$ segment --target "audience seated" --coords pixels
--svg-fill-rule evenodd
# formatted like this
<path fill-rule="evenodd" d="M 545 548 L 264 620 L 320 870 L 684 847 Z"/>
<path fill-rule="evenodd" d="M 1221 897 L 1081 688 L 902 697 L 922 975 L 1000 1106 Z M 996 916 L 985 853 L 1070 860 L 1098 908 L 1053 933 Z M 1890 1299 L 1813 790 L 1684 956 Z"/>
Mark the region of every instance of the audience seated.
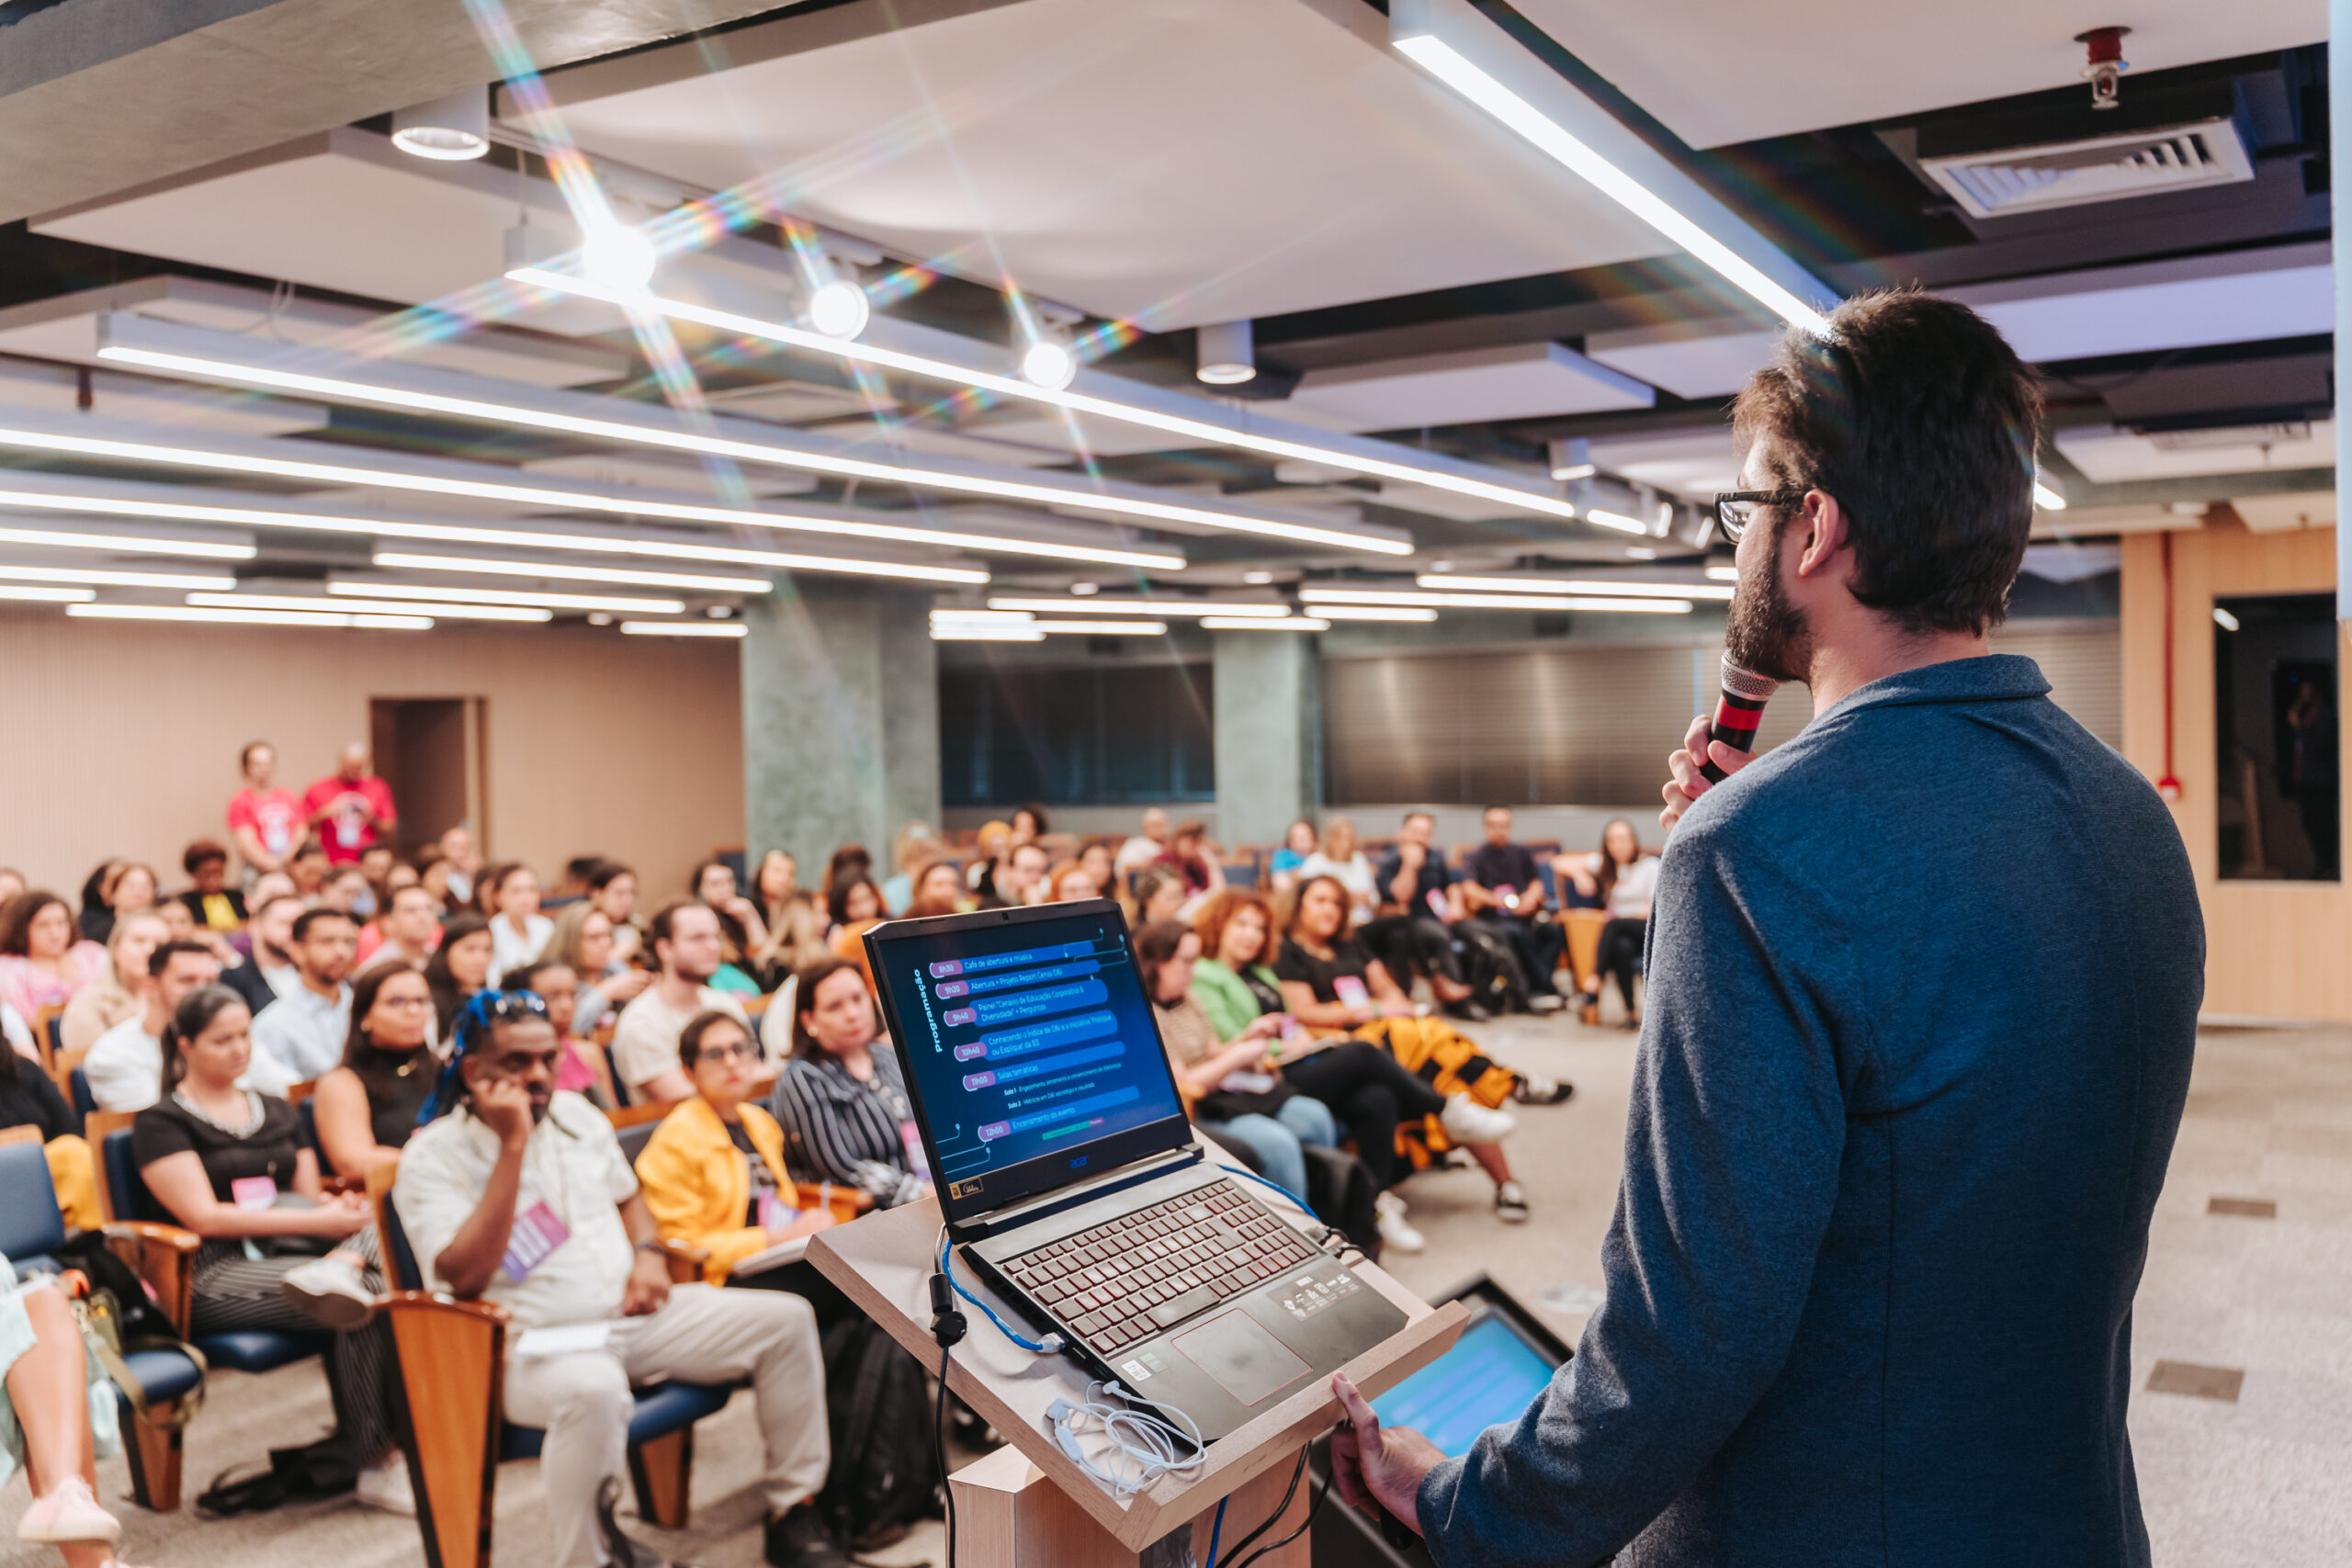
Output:
<path fill-rule="evenodd" d="M 250 962 L 224 972 L 221 982 L 239 994 L 256 1016 L 273 1005 L 280 996 L 300 986 L 294 953 L 293 924 L 311 906 L 296 892 L 266 891 L 256 882 L 255 915 L 249 927 Z"/>
<path fill-rule="evenodd" d="M 540 888 L 537 874 L 526 865 L 510 863 L 484 874 L 485 916 L 489 919 L 493 948 L 486 984 L 496 987 L 507 972 L 524 967 L 542 954 L 553 932 L 553 919 L 539 912 Z"/>
<path fill-rule="evenodd" d="M 1138 929 L 1143 925 L 1159 921 L 1179 919 L 1187 901 L 1184 880 L 1170 868 L 1154 864 L 1145 867 L 1133 874 L 1130 883 L 1135 922 Z"/>
<path fill-rule="evenodd" d="M 1274 849 L 1270 858 L 1268 871 L 1272 889 L 1278 893 L 1287 892 L 1294 886 L 1306 860 L 1318 852 L 1318 836 L 1313 823 L 1305 818 L 1294 821 L 1286 830 L 1283 843 Z"/>
<path fill-rule="evenodd" d="M 579 1035 L 590 1035 L 654 981 L 650 970 L 630 966 L 617 957 L 614 924 L 601 908 L 589 898 L 566 907 L 556 919 L 543 957 L 567 964 L 579 979 L 578 1007 L 571 1027 Z"/>
<path fill-rule="evenodd" d="M 149 910 L 119 917 L 107 940 L 108 964 L 99 977 L 80 988 L 67 1003 L 60 1021 L 60 1044 L 66 1051 L 86 1050 L 109 1029 L 139 1014 L 149 957 L 170 935 L 162 916 Z"/>
<path fill-rule="evenodd" d="M 982 825 L 975 836 L 978 855 L 964 867 L 967 890 L 977 897 L 986 897 L 992 886 L 1011 848 L 1011 826 L 1006 822 L 992 820 Z"/>
<path fill-rule="evenodd" d="M 227 828 L 243 863 L 256 875 L 287 870 L 295 851 L 309 835 L 299 796 L 273 783 L 277 753 L 267 741 L 254 741 L 243 748 L 239 763 L 244 783 L 227 807 Z"/>
<path fill-rule="evenodd" d="M 1488 807 L 1482 815 L 1483 841 L 1466 859 L 1459 885 L 1471 923 L 1510 947 L 1527 981 L 1532 1010 L 1547 1013 L 1563 1006 L 1552 978 L 1566 952 L 1565 932 L 1546 916 L 1542 875 L 1532 852 L 1510 840 L 1514 816 L 1510 807 Z"/>
<path fill-rule="evenodd" d="M 750 895 L 766 929 L 767 938 L 751 955 L 759 972 L 773 981 L 789 970 L 779 968 L 779 953 L 788 940 L 782 930 L 788 908 L 803 891 L 797 882 L 797 861 L 785 850 L 772 849 L 763 856 L 752 876 Z"/>
<path fill-rule="evenodd" d="M 476 880 L 484 868 L 479 847 L 469 829 L 459 824 L 447 829 L 439 838 L 436 845 L 447 883 L 447 891 L 452 908 L 473 902 Z"/>
<path fill-rule="evenodd" d="M 863 872 L 841 879 L 828 893 L 828 912 L 831 922 L 828 943 L 839 952 L 843 937 L 854 938 L 881 919 L 883 912 L 879 888 Z"/>
<path fill-rule="evenodd" d="M 557 958 L 543 958 L 509 976 L 510 987 L 537 994 L 546 1005 L 550 1024 L 556 1031 L 562 1048 L 557 1069 L 557 1089 L 579 1094 L 608 1112 L 617 1107 L 618 1100 L 601 1049 L 578 1033 L 577 1020 L 581 985 L 575 969 Z"/>
<path fill-rule="evenodd" d="M 191 887 L 178 895 L 175 901 L 187 908 L 198 924 L 213 931 L 227 933 L 240 930 L 248 919 L 243 891 L 227 884 L 228 852 L 222 845 L 209 840 L 198 840 L 187 846 L 182 858 L 183 869 L 191 880 Z"/>
<path fill-rule="evenodd" d="M 370 771 L 368 748 L 363 741 L 347 742 L 339 752 L 336 772 L 313 783 L 304 793 L 302 804 L 306 829 L 320 840 L 330 863 L 337 865 L 357 862 L 364 851 L 397 827 L 397 813 L 389 784 Z"/>
<path fill-rule="evenodd" d="M 637 1174 L 662 1235 L 704 1251 L 707 1281 L 725 1285 L 740 1263 L 775 1246 L 829 1227 L 833 1222 L 830 1209 L 798 1210 L 786 1160 L 784 1132 L 769 1111 L 748 1101 L 755 1082 L 765 1080 L 765 1054 L 746 1025 L 730 1014 L 712 1010 L 692 1019 L 680 1035 L 679 1059 L 695 1091 L 665 1117 L 636 1160 Z"/>
<path fill-rule="evenodd" d="M 85 1078 L 98 1109 L 116 1111 L 142 1111 L 161 1099 L 164 1058 L 162 1040 L 165 1025 L 187 994 L 220 982 L 220 964 L 203 944 L 192 942 L 166 942 L 151 953 L 140 992 L 141 1012 L 115 1026 L 99 1038 L 82 1063 Z"/>
<path fill-rule="evenodd" d="M 1600 848 L 1588 856 L 1567 861 L 1568 871 L 1577 889 L 1588 897 L 1598 897 L 1611 918 L 1602 930 L 1593 974 L 1578 1000 L 1585 1023 L 1597 1024 L 1603 977 L 1614 978 L 1627 1011 L 1623 1027 L 1638 1030 L 1639 1017 L 1634 974 L 1644 952 L 1647 921 L 1661 864 L 1658 857 L 1643 854 L 1634 824 L 1619 818 L 1605 825 Z"/>
<path fill-rule="evenodd" d="M 845 881 L 856 877 L 872 878 L 872 855 L 862 844 L 847 843 L 836 848 L 829 860 L 820 888 L 820 894 L 829 897 L 832 889 Z"/>
<path fill-rule="evenodd" d="M 250 940 L 243 930 L 232 936 L 198 924 L 186 906 L 176 900 L 167 900 L 158 908 L 158 917 L 164 924 L 169 941 L 193 942 L 211 953 L 224 971 L 246 964 Z"/>
<path fill-rule="evenodd" d="M 0 1374 L 5 1374 L 5 1396 L 0 1398 L 0 1484 L 24 1469 L 34 1500 L 21 1516 L 17 1533 L 19 1540 L 53 1545 L 69 1568 L 124 1568 L 112 1552 L 121 1524 L 96 1501 L 95 1460 L 121 1450 L 116 1392 L 96 1355 L 88 1354 L 74 1311 L 51 1275 L 20 1278 L 9 1260 L 0 1257 Z"/>
<path fill-rule="evenodd" d="M 431 960 L 443 937 L 441 912 L 434 897 L 419 884 L 390 890 L 383 911 L 360 931 L 356 951 L 356 962 L 362 970 L 382 964 L 395 964 L 422 970 Z"/>
<path fill-rule="evenodd" d="M 1114 846 L 1111 841 L 1099 838 L 1089 840 L 1079 849 L 1077 863 L 1085 872 L 1100 897 L 1113 897 L 1118 875 L 1114 863 Z"/>
<path fill-rule="evenodd" d="M 829 1181 L 865 1192 L 881 1207 L 894 1207 L 930 1195 L 931 1180 L 895 1047 L 882 1038 L 865 976 L 846 959 L 831 958 L 812 965 L 797 976 L 790 1058 L 785 1063 L 769 1107 L 785 1132 L 791 1166 L 804 1179 Z"/>
<path fill-rule="evenodd" d="M 367 972 L 353 987 L 349 1031 L 341 1063 L 319 1077 L 311 1100 L 318 1144 L 333 1176 L 362 1179 L 373 1169 L 397 1162 L 432 1089 L 438 1067 L 431 1050 L 433 1010 L 430 989 L 421 972 L 404 964 L 382 964 Z"/>
<path fill-rule="evenodd" d="M 90 1148 L 82 1136 L 80 1122 L 49 1075 L 16 1051 L 0 1051 L 0 1128 L 31 1127 L 40 1132 L 61 1210 L 71 1226 L 94 1230 L 103 1224 Z"/>
<path fill-rule="evenodd" d="M 1329 876 L 1340 882 L 1350 897 L 1351 918 L 1359 930 L 1376 917 L 1380 897 L 1372 865 L 1362 851 L 1353 820 L 1343 815 L 1329 818 L 1317 849 L 1302 860 L 1293 882 L 1295 886 L 1314 876 Z"/>
<path fill-rule="evenodd" d="M 1287 1012 L 1307 1026 L 1343 1032 L 1376 1019 L 1412 1018 L 1414 1007 L 1385 965 L 1350 929 L 1346 890 L 1333 878 L 1317 876 L 1302 883 L 1274 963 Z M 1477 1103 L 1464 1092 L 1448 1097 L 1440 1122 L 1449 1140 L 1465 1146 L 1496 1182 L 1498 1213 L 1509 1222 L 1523 1222 L 1529 1215 L 1524 1193 L 1511 1175 L 1498 1143 L 1515 1125 L 1510 1114 Z M 1380 1169 L 1367 1155 L 1377 1180 Z"/>
<path fill-rule="evenodd" d="M 880 884 L 887 912 L 893 916 L 903 915 L 914 897 L 913 885 L 916 874 L 937 856 L 939 850 L 938 835 L 928 823 L 911 820 L 903 827 L 893 844 L 892 859 L 893 874 Z"/>
<path fill-rule="evenodd" d="M 133 1131 L 133 1154 L 148 1190 L 178 1224 L 203 1239 L 194 1260 L 191 1327 L 199 1336 L 249 1328 L 334 1333 L 326 1365 L 345 1452 L 361 1472 L 359 1500 L 397 1512 L 413 1512 L 406 1468 L 392 1445 L 388 1401 L 389 1339 L 374 1318 L 374 1299 L 381 1291 L 369 1205 L 362 1197 L 326 1195 L 314 1154 L 303 1145 L 298 1116 L 286 1100 L 241 1086 L 249 1066 L 251 1016 L 235 992 L 214 985 L 191 992 L 175 1011 L 164 1034 L 164 1099 L 139 1113 Z"/>
<path fill-rule="evenodd" d="M 275 1003 L 253 1017 L 251 1086 L 265 1094 L 283 1094 L 294 1083 L 315 1079 L 343 1060 L 350 1026 L 352 990 L 349 979 L 356 941 L 356 925 L 346 912 L 323 907 L 308 909 L 293 922 L 292 934 L 299 983 L 280 994 Z"/>
<path fill-rule="evenodd" d="M 443 921 L 440 941 L 424 969 L 435 1004 L 437 1039 L 451 1039 L 458 1018 L 467 1001 L 486 987 L 493 944 L 486 919 L 472 911 L 460 911 Z"/>
<path fill-rule="evenodd" d="M 1162 1040 L 1193 1120 L 1250 1148 L 1267 1179 L 1306 1201 L 1306 1174 L 1301 1145 L 1335 1147 L 1340 1136 L 1329 1109 L 1280 1078 L 1270 1048 L 1279 1039 L 1280 1021 L 1273 1016 L 1255 1019 L 1230 1041 L 1222 1041 L 1191 992 L 1201 940 L 1190 927 L 1171 920 L 1149 923 L 1135 935 L 1138 978 L 1154 1003 Z"/>
<path fill-rule="evenodd" d="M 287 873 L 293 882 L 295 892 L 306 900 L 316 900 L 334 867 L 322 840 L 313 836 L 298 846 L 288 863 Z"/>
<path fill-rule="evenodd" d="M 678 1062 L 677 1044 L 685 1024 L 700 1012 L 718 1009 L 749 1023 L 739 1002 L 709 983 L 720 966 L 722 945 L 718 915 L 696 899 L 678 899 L 662 907 L 651 921 L 650 941 L 660 977 L 620 1011 L 612 1047 L 616 1073 L 633 1104 L 675 1102 L 691 1097 L 694 1087 Z"/>
<path fill-rule="evenodd" d="M 626 1473 L 632 1384 L 671 1378 L 709 1382 L 752 1380 L 765 1450 L 762 1487 L 768 1511 L 764 1557 L 769 1563 L 846 1568 L 809 1502 L 826 1478 L 830 1450 L 822 1363 L 812 1309 L 792 1294 L 672 1285 L 658 1247 L 658 1227 L 608 1121 L 583 1101 L 553 1087 L 560 1048 L 539 999 L 528 993 L 485 993 L 469 1005 L 424 1125 L 402 1152 L 392 1201 L 433 1288 L 504 1307 L 518 1332 L 556 1325 L 601 1325 L 602 1343 L 546 1356 L 507 1357 L 503 1404 L 508 1420 L 546 1429 L 541 1462 L 549 1517 L 541 1561 L 564 1568 L 594 1568 L 615 1553 L 600 1537 L 598 1494 Z M 516 1252 L 516 1220 L 542 1213 L 561 1215 L 565 1234 L 549 1248 L 537 1228 Z M 715 964 L 718 930 L 708 909 L 686 904 L 705 923 Z"/>
<path fill-rule="evenodd" d="M 1435 820 L 1426 812 L 1408 812 L 1400 826 L 1396 845 L 1375 871 L 1374 883 L 1381 900 L 1381 917 L 1366 924 L 1362 933 L 1401 985 L 1409 985 L 1416 969 L 1427 979 L 1437 1000 L 1449 1011 L 1475 1021 L 1491 1016 L 1465 982 L 1453 945 L 1452 925 L 1466 914 L 1453 872 L 1430 842 Z"/>
<path fill-rule="evenodd" d="M 98 980 L 106 972 L 108 961 L 106 948 L 96 941 L 77 940 L 74 922 L 62 897 L 46 890 L 33 890 L 18 895 L 0 914 L 0 999 L 29 1024 L 37 1021 L 43 1007 L 62 1007 L 85 985 Z"/>
<path fill-rule="evenodd" d="M 932 913 L 967 911 L 976 907 L 964 884 L 959 869 L 952 860 L 939 859 L 925 863 L 914 875 L 907 908 L 899 911 L 903 915 L 911 914 L 918 906 Z"/>
<path fill-rule="evenodd" d="M 1188 916 L 1207 897 L 1226 886 L 1222 867 L 1208 852 L 1206 824 L 1199 818 L 1187 818 L 1175 828 L 1169 847 L 1152 863 L 1173 871 L 1182 879 L 1184 889 L 1183 913 Z"/>
<path fill-rule="evenodd" d="M 692 885 L 692 895 L 717 914 L 721 931 L 721 968 L 711 982 L 718 989 L 754 995 L 765 988 L 754 953 L 768 944 L 768 933 L 763 915 L 754 901 L 739 892 L 733 869 L 725 862 L 714 859 L 697 868 Z"/>
<path fill-rule="evenodd" d="M 375 908 L 373 890 L 357 863 L 331 867 L 318 890 L 312 906 L 350 914 L 356 924 L 371 917 Z"/>
<path fill-rule="evenodd" d="M 1123 879 L 1158 860 L 1170 847 L 1170 824 L 1167 813 L 1160 807 L 1151 807 L 1141 814 L 1138 832 L 1122 843 L 1114 857 L 1114 870 Z"/>
<path fill-rule="evenodd" d="M 1049 857 L 1042 845 L 1032 840 L 1011 847 L 992 869 L 990 876 L 978 890 L 978 908 L 995 908 L 1023 907 L 1044 902 Z"/>
<path fill-rule="evenodd" d="M 1081 861 L 1073 859 L 1062 863 L 1054 868 L 1047 880 L 1044 902 L 1054 903 L 1082 901 L 1101 897 L 1102 891 Z"/>
<path fill-rule="evenodd" d="M 159 882 L 153 869 L 141 863 L 113 860 L 104 863 L 86 884 L 79 924 L 83 936 L 102 943 L 107 942 L 117 922 L 133 914 L 153 911 L 157 902 Z"/>

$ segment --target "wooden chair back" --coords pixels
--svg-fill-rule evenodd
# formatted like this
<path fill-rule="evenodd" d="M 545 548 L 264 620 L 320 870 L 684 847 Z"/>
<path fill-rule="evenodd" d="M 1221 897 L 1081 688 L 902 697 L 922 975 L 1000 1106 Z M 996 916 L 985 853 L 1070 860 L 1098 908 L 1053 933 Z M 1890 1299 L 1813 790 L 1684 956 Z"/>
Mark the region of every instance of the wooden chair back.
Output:
<path fill-rule="evenodd" d="M 30 1021 L 37 1047 L 45 1068 L 51 1067 L 57 1052 L 62 1046 L 61 1026 L 65 1003 L 45 1005 L 37 1009 L 34 1019 Z"/>
<path fill-rule="evenodd" d="M 138 1112 L 98 1111 L 90 1113 L 85 1120 L 85 1137 L 92 1151 L 98 1197 L 103 1216 L 109 1224 L 139 1217 L 130 1211 L 131 1193 L 117 1194 L 111 1190 L 106 1154 L 106 1140 L 112 1132 L 130 1127 L 135 1121 Z"/>
<path fill-rule="evenodd" d="M 0 1129 L 0 1146 L 23 1143 L 40 1144 L 44 1141 L 40 1127 L 29 1123 Z"/>

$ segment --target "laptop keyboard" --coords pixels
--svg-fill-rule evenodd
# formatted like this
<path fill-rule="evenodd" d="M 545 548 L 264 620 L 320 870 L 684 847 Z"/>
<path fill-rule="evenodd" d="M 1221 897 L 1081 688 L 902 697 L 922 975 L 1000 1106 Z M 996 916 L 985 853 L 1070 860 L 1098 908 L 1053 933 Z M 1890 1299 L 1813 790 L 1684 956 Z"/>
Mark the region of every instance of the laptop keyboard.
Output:
<path fill-rule="evenodd" d="M 1100 1354 L 1106 1355 L 1157 1334 L 1216 1303 L 1320 1255 L 1298 1233 L 1229 1184 L 1219 1182 L 1018 1257 L 1004 1267 L 1011 1277 Z"/>

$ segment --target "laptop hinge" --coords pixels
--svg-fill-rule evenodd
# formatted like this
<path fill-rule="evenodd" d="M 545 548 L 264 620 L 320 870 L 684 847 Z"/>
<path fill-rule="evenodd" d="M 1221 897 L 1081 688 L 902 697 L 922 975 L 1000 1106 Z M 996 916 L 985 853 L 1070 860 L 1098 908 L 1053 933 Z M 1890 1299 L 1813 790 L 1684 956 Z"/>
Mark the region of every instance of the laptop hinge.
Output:
<path fill-rule="evenodd" d="M 1198 1144 L 1189 1144 L 1180 1148 L 1131 1164 L 1088 1182 L 1066 1188 L 993 1211 L 971 1220 L 949 1226 L 950 1236 L 959 1243 L 971 1242 L 1075 1208 L 1202 1161 L 1205 1155 Z"/>

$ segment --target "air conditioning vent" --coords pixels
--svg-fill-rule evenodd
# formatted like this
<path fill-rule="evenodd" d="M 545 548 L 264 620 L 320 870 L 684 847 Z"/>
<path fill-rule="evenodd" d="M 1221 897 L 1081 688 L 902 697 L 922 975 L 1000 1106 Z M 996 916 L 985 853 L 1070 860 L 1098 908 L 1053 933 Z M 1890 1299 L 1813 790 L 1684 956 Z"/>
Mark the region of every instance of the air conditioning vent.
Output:
<path fill-rule="evenodd" d="M 1920 157 L 1920 168 L 1974 217 L 1994 218 L 2249 180 L 2254 175 L 2252 158 L 2233 122 L 2226 118 L 2133 133 L 1984 152 Z"/>
<path fill-rule="evenodd" d="M 2275 446 L 2302 444 L 2312 440 L 2312 425 L 2308 421 L 2252 425 L 2143 432 L 2145 437 L 2157 450 L 2170 454 L 2255 446 L 2266 448 Z"/>

